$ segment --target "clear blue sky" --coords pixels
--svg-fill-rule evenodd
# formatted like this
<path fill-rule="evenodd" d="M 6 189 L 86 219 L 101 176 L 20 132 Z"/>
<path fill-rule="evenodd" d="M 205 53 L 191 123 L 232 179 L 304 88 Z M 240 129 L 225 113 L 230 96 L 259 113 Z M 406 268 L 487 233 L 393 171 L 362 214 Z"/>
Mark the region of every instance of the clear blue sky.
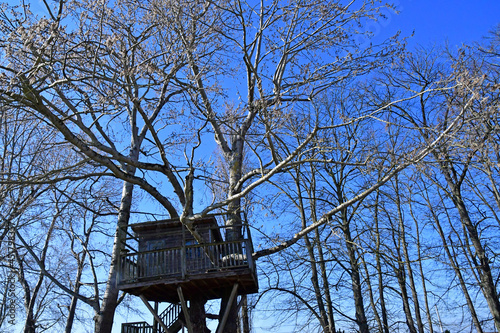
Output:
<path fill-rule="evenodd" d="M 448 41 L 450 46 L 459 45 L 463 42 L 468 43 L 479 40 L 500 23 L 500 0 L 394 0 L 401 14 L 391 16 L 385 26 L 380 26 L 380 34 L 386 36 L 400 30 L 404 36 L 409 36 L 415 30 L 414 36 L 408 44 L 410 48 L 418 44 L 425 46 L 430 46 L 434 44 L 440 44 Z"/>

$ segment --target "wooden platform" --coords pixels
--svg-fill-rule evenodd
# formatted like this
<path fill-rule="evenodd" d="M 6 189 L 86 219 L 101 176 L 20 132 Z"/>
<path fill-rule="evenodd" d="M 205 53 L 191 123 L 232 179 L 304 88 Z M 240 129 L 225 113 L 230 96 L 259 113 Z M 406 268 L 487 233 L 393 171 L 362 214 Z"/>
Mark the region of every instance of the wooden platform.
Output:
<path fill-rule="evenodd" d="M 250 294 L 258 292 L 258 284 L 256 276 L 249 268 L 230 268 L 189 275 L 184 278 L 180 276 L 169 276 L 139 279 L 135 282 L 124 283 L 119 285 L 120 289 L 134 295 L 144 295 L 148 301 L 152 301 L 176 303 L 180 302 L 177 291 L 177 287 L 181 286 L 184 296 L 188 300 L 195 297 L 202 296 L 207 299 L 214 299 L 221 298 L 221 295 L 231 290 L 232 286 L 236 283 L 239 285 L 238 294 Z"/>

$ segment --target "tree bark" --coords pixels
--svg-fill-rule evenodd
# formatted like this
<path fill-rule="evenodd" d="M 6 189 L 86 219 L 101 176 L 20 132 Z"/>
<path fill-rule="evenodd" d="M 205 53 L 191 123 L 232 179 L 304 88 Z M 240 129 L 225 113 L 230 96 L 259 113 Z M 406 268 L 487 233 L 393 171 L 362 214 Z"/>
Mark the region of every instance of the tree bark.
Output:
<path fill-rule="evenodd" d="M 110 268 L 105 292 L 99 313 L 96 314 L 95 319 L 95 333 L 111 333 L 113 324 L 114 316 L 118 298 L 119 290 L 117 286 L 117 276 L 119 265 L 120 252 L 124 247 L 124 242 L 126 238 L 126 230 L 129 221 L 132 202 L 133 184 L 124 181 L 123 186 L 121 203 L 118 218 L 117 228 L 116 228 L 112 253 Z"/>
<path fill-rule="evenodd" d="M 189 310 L 191 323 L 192 325 L 193 333 L 206 333 L 210 332 L 206 325 L 206 320 L 205 305 L 207 300 L 200 298 L 194 298 L 190 300 L 190 306 Z"/>

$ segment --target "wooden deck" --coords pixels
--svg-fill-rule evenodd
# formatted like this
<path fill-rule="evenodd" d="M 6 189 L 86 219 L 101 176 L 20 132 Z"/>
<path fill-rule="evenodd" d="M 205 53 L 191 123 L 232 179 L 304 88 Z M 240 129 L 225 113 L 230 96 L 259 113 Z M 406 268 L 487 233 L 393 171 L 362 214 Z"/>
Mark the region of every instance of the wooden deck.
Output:
<path fill-rule="evenodd" d="M 188 245 L 172 248 L 147 251 L 142 252 L 136 251 L 123 253 L 120 260 L 121 265 L 119 273 L 118 284 L 120 289 L 134 295 L 143 295 L 150 301 L 178 303 L 179 299 L 177 291 L 178 285 L 183 289 L 184 297 L 188 300 L 201 295 L 207 299 L 219 299 L 224 292 L 231 289 L 234 284 L 238 283 L 238 294 L 250 294 L 258 291 L 258 286 L 255 263 L 251 256 L 253 250 L 251 240 L 247 239 L 225 242 L 218 241 L 213 243 Z"/>

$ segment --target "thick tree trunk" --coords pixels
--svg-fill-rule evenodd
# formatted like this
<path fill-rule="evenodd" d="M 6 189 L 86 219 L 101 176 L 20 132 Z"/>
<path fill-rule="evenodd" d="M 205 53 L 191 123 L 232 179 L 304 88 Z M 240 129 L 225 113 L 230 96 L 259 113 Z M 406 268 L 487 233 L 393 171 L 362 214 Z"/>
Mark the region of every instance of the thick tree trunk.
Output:
<path fill-rule="evenodd" d="M 238 137 L 233 139 L 233 152 L 229 159 L 229 185 L 228 198 L 240 192 L 241 189 L 237 188 L 237 183 L 241 180 L 242 174 L 243 150 L 243 141 Z M 226 241 L 232 241 L 242 239 L 241 201 L 242 200 L 238 199 L 228 203 L 228 212 L 226 224 Z M 222 295 L 220 312 L 219 314 L 222 321 L 226 308 L 230 307 L 228 317 L 222 332 L 225 333 L 236 333 L 238 326 L 238 318 L 237 297 L 235 297 L 233 302 L 229 305 L 229 300 L 231 292 L 231 288 L 228 288 Z"/>
<path fill-rule="evenodd" d="M 190 306 L 189 310 L 190 316 L 193 332 L 189 333 L 206 333 L 210 332 L 206 325 L 206 320 L 205 305 L 207 301 L 201 298 L 190 299 Z"/>
<path fill-rule="evenodd" d="M 225 333 L 236 333 L 238 329 L 238 314 L 237 301 L 237 297 L 235 297 L 233 302 L 229 304 L 230 293 L 231 295 L 231 289 L 226 290 L 222 296 L 221 305 L 219 316 L 220 320 L 219 325 L 220 325 L 225 313 L 227 307 L 230 306 L 229 313 L 226 323 L 222 332 Z"/>

